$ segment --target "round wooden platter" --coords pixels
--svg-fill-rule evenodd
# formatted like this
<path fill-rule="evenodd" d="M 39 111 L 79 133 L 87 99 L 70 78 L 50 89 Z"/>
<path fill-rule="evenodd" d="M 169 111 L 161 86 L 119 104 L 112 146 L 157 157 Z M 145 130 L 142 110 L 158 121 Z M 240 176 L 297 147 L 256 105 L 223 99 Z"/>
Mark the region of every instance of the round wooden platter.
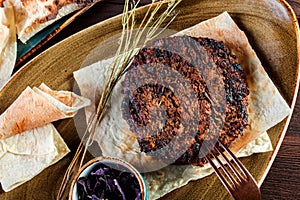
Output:
<path fill-rule="evenodd" d="M 178 31 L 189 27 L 209 18 L 216 16 L 224 11 L 228 11 L 235 21 L 248 37 L 251 44 L 269 75 L 289 105 L 293 109 L 298 89 L 299 57 L 299 30 L 296 17 L 289 5 L 284 0 L 258 0 L 254 1 L 234 0 L 211 0 L 191 1 L 185 0 L 178 6 L 179 15 L 170 26 L 171 29 Z M 0 92 L 0 114 L 7 108 L 27 86 L 37 86 L 43 82 L 54 89 L 73 90 L 74 82 L 73 71 L 80 69 L 88 54 L 97 46 L 107 39 L 121 31 L 121 16 L 116 16 L 86 29 L 68 38 L 45 51 L 28 63 L 15 74 Z M 58 163 L 46 169 L 36 177 L 19 187 L 7 193 L 0 191 L 0 199 L 55 199 L 65 171 L 80 140 L 73 119 L 59 121 L 54 123 L 72 152 Z M 187 185 L 170 193 L 161 199 L 229 199 L 230 197 L 214 174 L 203 179 L 191 182 Z M 288 118 L 268 131 L 274 148 L 273 152 L 257 154 L 241 160 L 253 175 L 260 185 L 268 171 L 279 148 L 290 120 L 290 115 Z M 147 9 L 147 5 L 137 11 L 137 20 L 141 18 Z"/>

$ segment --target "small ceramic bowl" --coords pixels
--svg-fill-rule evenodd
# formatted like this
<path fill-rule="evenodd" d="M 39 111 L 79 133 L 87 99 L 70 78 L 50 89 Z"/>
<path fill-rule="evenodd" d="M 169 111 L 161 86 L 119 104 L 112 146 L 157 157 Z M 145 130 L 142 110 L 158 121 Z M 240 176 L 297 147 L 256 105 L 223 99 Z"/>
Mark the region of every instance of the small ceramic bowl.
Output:
<path fill-rule="evenodd" d="M 109 167 L 114 169 L 118 169 L 118 171 L 125 171 L 131 173 L 135 176 L 138 181 L 141 193 L 141 199 L 144 200 L 148 199 L 148 192 L 146 184 L 141 174 L 130 164 L 129 163 L 119 159 L 110 157 L 98 157 L 91 160 L 82 167 L 78 172 L 72 182 L 69 194 L 69 200 L 78 200 L 78 179 L 82 177 L 86 177 L 93 171 L 98 167 L 101 166 L 101 163 Z"/>

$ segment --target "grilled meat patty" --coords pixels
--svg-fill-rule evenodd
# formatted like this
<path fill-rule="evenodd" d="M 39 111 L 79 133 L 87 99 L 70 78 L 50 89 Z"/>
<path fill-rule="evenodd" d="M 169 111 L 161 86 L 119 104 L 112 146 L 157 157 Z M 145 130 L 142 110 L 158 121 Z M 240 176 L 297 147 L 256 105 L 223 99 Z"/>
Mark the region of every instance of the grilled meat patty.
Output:
<path fill-rule="evenodd" d="M 203 140 L 213 140 L 217 137 L 227 146 L 242 133 L 247 125 L 247 97 L 249 90 L 242 67 L 236 62 L 236 58 L 224 44 L 208 38 L 194 38 L 187 36 L 178 36 L 155 40 L 139 51 L 131 64 L 123 82 L 123 88 L 124 100 L 122 104 L 122 116 L 128 122 L 131 131 L 137 134 L 139 144 L 142 151 L 167 160 L 181 150 L 185 149 L 175 160 L 175 164 L 191 164 L 202 166 L 206 159 L 198 157 Z M 189 102 L 193 98 L 185 93 L 188 87 L 192 88 L 196 98 L 194 104 L 189 104 L 188 108 L 184 108 L 182 102 Z M 180 141 L 174 144 L 162 154 L 159 150 L 163 148 L 176 138 Z M 223 95 L 224 104 L 216 104 L 217 95 Z M 184 119 L 196 113 L 197 119 Z M 181 76 L 189 82 L 184 82 L 174 76 Z M 192 133 L 192 137 L 185 137 L 187 132 Z"/>

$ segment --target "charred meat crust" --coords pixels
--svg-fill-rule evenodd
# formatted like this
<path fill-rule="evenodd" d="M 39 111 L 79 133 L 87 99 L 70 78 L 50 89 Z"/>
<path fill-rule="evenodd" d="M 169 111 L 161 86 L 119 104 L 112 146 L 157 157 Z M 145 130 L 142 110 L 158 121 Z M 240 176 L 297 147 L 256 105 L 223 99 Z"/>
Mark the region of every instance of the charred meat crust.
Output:
<path fill-rule="evenodd" d="M 142 151 L 147 153 L 162 148 L 172 140 L 175 136 L 180 138 L 181 143 L 170 152 L 166 152 L 162 157 L 167 158 L 177 150 L 182 147 L 188 149 L 176 160 L 175 164 L 192 164 L 201 166 L 207 161 L 199 158 L 199 153 L 204 137 L 210 138 L 210 129 L 222 125 L 223 129 L 218 133 L 221 141 L 227 146 L 241 134 L 247 125 L 247 97 L 249 90 L 242 67 L 236 62 L 236 58 L 224 44 L 208 38 L 193 38 L 186 36 L 180 36 L 155 40 L 142 49 L 135 57 L 128 70 L 141 69 L 142 65 L 152 63 L 150 71 L 144 70 L 140 73 L 146 78 L 151 73 L 161 73 L 155 70 L 155 66 L 163 65 L 171 68 L 176 71 L 189 80 L 192 87 L 196 94 L 200 111 L 198 130 L 192 142 L 188 143 L 185 138 L 181 133 L 180 126 L 186 129 L 193 128 L 186 124 L 180 124 L 182 115 L 186 111 L 181 109 L 180 103 L 172 90 L 177 87 L 168 88 L 158 84 L 146 84 L 137 88 L 133 88 L 132 83 L 139 78 L 135 73 L 126 73 L 122 91 L 124 95 L 124 100 L 122 106 L 122 116 L 128 122 L 131 131 L 137 134 L 139 144 Z M 200 71 L 203 73 L 210 73 L 205 70 L 211 67 L 211 62 L 217 66 L 217 70 L 224 85 L 225 102 L 226 106 L 225 111 L 225 118 L 222 123 L 217 120 L 210 120 L 212 112 L 217 113 L 217 117 L 221 117 L 220 110 L 214 107 L 209 97 L 211 90 L 221 85 L 216 85 L 212 88 L 208 89 L 205 79 L 197 68 L 201 67 Z M 160 130 L 152 126 L 147 126 L 153 118 L 162 114 L 157 107 L 160 107 L 167 112 L 167 118 L 165 123 Z M 146 132 L 141 132 L 135 127 L 147 125 Z M 149 109 L 157 111 L 155 116 L 150 114 Z M 188 146 L 183 147 L 184 144 L 193 144 Z M 187 102 L 190 97 L 185 97 Z M 209 77 L 211 80 L 216 77 Z M 175 80 L 173 84 L 178 84 Z"/>

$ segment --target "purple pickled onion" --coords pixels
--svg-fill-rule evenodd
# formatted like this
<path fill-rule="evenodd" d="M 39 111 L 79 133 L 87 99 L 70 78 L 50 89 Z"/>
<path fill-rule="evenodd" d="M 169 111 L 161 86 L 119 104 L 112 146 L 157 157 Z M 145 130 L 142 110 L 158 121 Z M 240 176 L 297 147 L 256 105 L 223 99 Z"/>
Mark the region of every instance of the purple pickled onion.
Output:
<path fill-rule="evenodd" d="M 130 200 L 132 199 L 137 200 L 141 200 L 141 191 L 139 183 L 136 177 L 133 173 L 125 171 L 120 170 L 120 166 L 116 165 L 113 167 L 108 166 L 102 163 L 96 165 L 86 177 L 82 177 L 77 180 L 78 199 L 83 200 L 93 200 L 108 199 L 119 200 L 117 199 L 124 200 Z"/>
<path fill-rule="evenodd" d="M 96 172 L 91 172 L 91 175 L 99 175 L 100 176 L 104 174 L 106 172 L 101 168 L 95 171 Z"/>

